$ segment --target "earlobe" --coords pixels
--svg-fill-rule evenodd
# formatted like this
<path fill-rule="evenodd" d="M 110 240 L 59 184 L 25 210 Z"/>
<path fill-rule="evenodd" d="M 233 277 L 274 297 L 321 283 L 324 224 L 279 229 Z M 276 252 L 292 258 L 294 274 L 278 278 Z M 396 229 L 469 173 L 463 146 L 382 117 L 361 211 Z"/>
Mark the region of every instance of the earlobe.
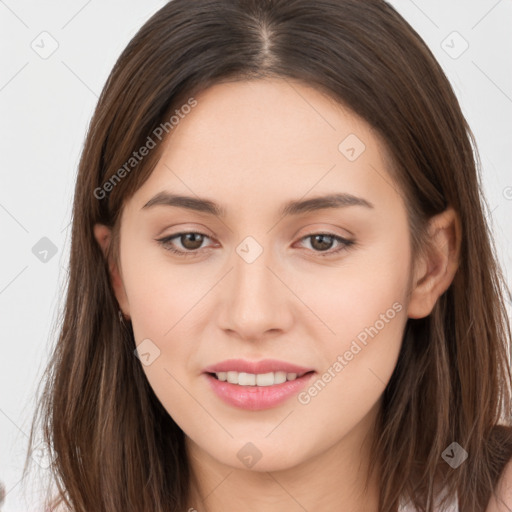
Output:
<path fill-rule="evenodd" d="M 110 281 L 111 279 L 112 286 L 121 310 L 125 317 L 125 318 L 129 319 L 129 306 L 123 282 L 118 269 L 115 263 L 109 260 Z M 102 224 L 95 224 L 93 229 L 95 238 L 101 249 L 105 258 L 108 258 L 108 248 L 111 242 L 112 233 L 110 228 Z"/>
<path fill-rule="evenodd" d="M 429 221 L 428 232 L 428 246 L 415 264 L 411 290 L 411 295 L 408 307 L 408 318 L 422 318 L 429 315 L 439 297 L 448 289 L 452 282 L 458 267 L 461 241 L 461 229 L 459 217 L 452 207 L 448 207 L 445 211 L 435 216 Z"/>

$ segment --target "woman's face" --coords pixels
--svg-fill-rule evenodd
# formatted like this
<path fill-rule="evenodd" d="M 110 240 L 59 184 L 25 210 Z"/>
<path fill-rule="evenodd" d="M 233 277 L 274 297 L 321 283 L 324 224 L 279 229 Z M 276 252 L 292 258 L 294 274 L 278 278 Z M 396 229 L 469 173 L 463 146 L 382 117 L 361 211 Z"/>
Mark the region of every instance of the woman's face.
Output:
<path fill-rule="evenodd" d="M 153 174 L 127 203 L 122 215 L 120 241 L 120 273 L 123 290 L 116 292 L 125 314 L 130 315 L 144 373 L 158 398 L 195 447 L 225 465 L 264 471 L 289 468 L 350 440 L 359 442 L 374 419 L 382 393 L 395 367 L 407 316 L 411 261 L 409 229 L 404 201 L 386 168 L 383 144 L 366 123 L 314 89 L 293 81 L 263 80 L 215 85 L 195 98 L 198 104 L 175 126 L 165 144 L 165 151 Z M 164 194 L 190 197 L 173 203 Z M 310 372 L 294 381 L 280 382 L 303 372 Z M 266 360 L 275 360 L 268 365 L 251 365 Z M 173 254 L 171 247 L 186 254 Z"/>

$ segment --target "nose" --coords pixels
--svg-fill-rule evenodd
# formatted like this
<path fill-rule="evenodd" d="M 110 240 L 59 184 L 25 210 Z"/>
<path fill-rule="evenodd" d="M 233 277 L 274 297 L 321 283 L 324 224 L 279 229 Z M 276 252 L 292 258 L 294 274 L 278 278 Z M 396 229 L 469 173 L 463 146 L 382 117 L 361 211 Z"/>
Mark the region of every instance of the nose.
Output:
<path fill-rule="evenodd" d="M 234 266 L 226 277 L 222 290 L 221 310 L 219 314 L 219 325 L 223 330 L 244 340 L 251 341 L 257 341 L 272 336 L 278 336 L 291 328 L 294 318 L 294 313 L 297 307 L 297 301 L 287 283 L 290 279 L 285 270 L 273 262 L 269 251 L 265 249 L 254 261 L 245 259 L 236 252 L 230 262 Z"/>

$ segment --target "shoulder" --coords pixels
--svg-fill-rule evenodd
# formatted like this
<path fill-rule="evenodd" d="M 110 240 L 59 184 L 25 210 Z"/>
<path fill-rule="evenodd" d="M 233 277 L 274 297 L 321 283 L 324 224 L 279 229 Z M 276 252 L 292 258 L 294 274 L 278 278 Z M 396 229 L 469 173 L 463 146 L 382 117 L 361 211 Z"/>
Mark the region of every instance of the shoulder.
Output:
<path fill-rule="evenodd" d="M 510 460 L 505 467 L 500 477 L 494 493 L 491 498 L 485 512 L 510 512 L 512 509 L 512 460 Z"/>

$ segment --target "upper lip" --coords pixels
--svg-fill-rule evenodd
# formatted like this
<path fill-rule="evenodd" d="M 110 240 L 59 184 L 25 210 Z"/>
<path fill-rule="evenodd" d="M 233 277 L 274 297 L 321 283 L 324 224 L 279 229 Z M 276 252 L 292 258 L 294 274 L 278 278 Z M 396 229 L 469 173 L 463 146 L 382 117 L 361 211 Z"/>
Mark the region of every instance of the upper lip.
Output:
<path fill-rule="evenodd" d="M 251 373 L 252 374 L 263 374 L 272 372 L 283 371 L 287 373 L 292 373 L 303 374 L 314 370 L 287 362 L 273 359 L 268 359 L 257 361 L 249 361 L 241 359 L 229 359 L 209 366 L 204 369 L 204 373 L 214 373 L 231 371 Z"/>

